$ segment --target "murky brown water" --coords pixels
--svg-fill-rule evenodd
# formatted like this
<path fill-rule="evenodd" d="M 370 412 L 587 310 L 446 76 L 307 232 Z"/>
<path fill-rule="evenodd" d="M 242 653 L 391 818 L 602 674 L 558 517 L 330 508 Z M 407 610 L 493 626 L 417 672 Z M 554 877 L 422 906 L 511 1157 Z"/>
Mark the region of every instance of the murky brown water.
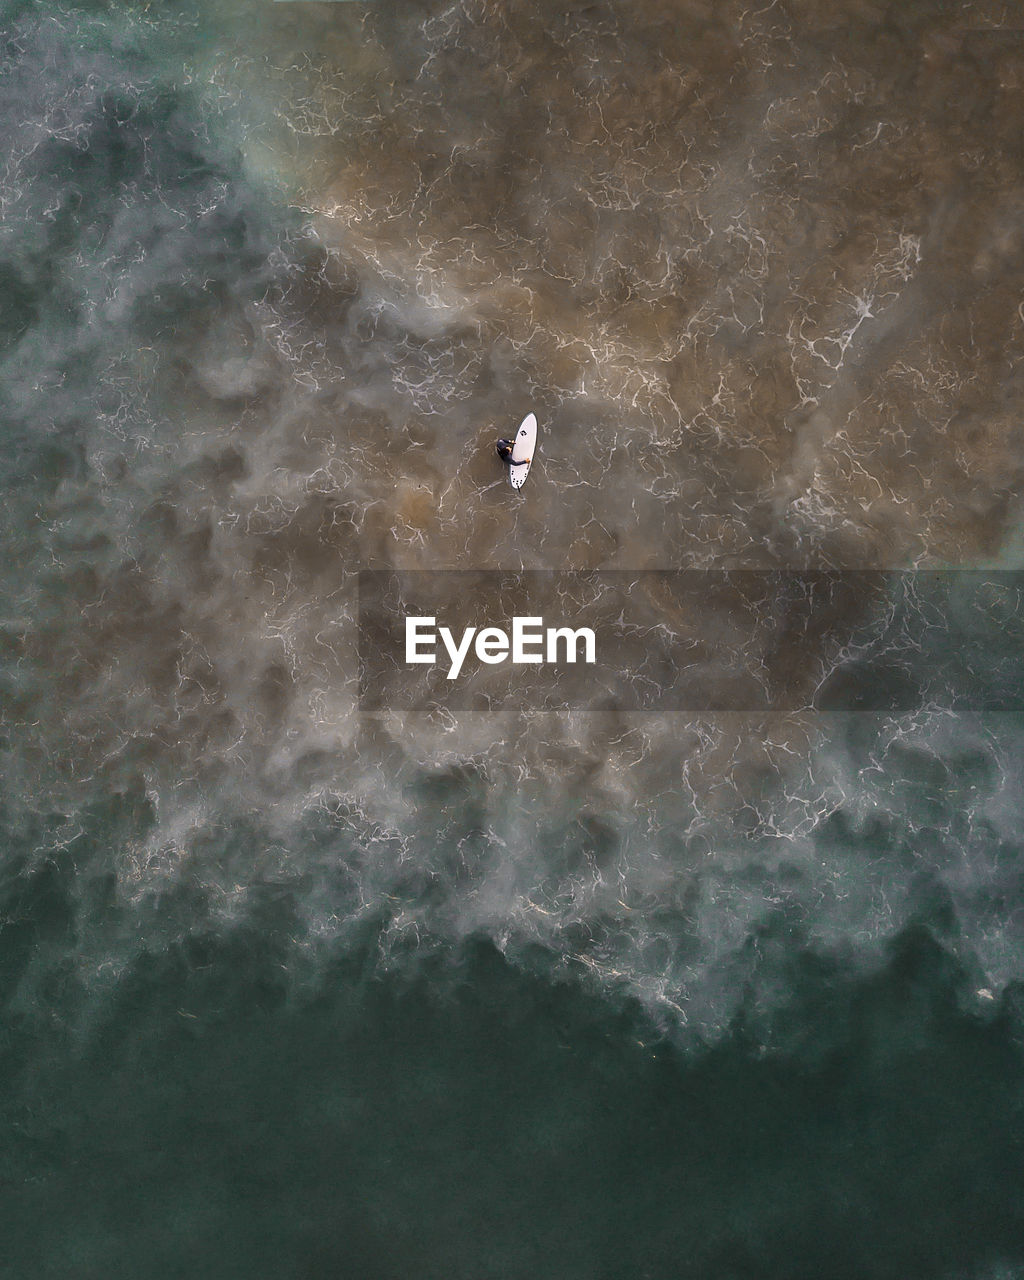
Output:
<path fill-rule="evenodd" d="M 818 872 L 811 832 L 860 796 L 868 764 L 903 734 L 938 752 L 919 724 L 882 727 L 874 748 L 806 715 L 600 718 L 534 709 L 527 690 L 489 713 L 357 715 L 356 569 L 889 568 L 1016 564 L 1020 558 L 1020 401 L 1024 284 L 1024 35 L 1007 4 L 561 4 L 467 1 L 455 4 L 269 5 L 255 26 L 224 9 L 174 74 L 181 101 L 157 127 L 98 125 L 106 101 L 53 32 L 26 26 L 20 40 L 50 67 L 17 140 L 7 197 L 13 235 L 54 236 L 70 199 L 72 242 L 46 242 L 78 311 L 54 303 L 52 327 L 20 342 L 10 368 L 16 414 L 59 428 L 53 457 L 11 501 L 18 576 L 9 630 L 16 667 L 12 775 L 27 795 L 40 777 L 69 823 L 98 787 L 143 789 L 153 826 L 121 856 L 131 893 L 192 866 L 208 825 L 259 812 L 281 839 L 211 873 L 230 898 L 260 874 L 287 874 L 289 830 L 311 812 L 392 850 L 361 883 L 362 902 L 386 903 L 409 857 L 431 867 L 451 831 L 412 794 L 423 776 L 479 777 L 489 853 L 449 880 L 442 907 L 412 900 L 400 909 L 441 933 L 535 934 L 561 949 L 566 922 L 618 910 L 640 883 L 683 895 L 707 851 L 741 862 L 762 838 Z M 492 445 L 532 409 L 540 420 L 540 451 L 522 498 L 510 491 Z M 641 934 L 626 920 L 602 964 L 679 1004 L 685 983 L 670 959 L 654 979 L 629 958 Z M 561 865 L 566 822 L 610 823 L 611 861 Z M 106 171 L 68 169 L 46 209 L 36 165 L 44 135 L 71 167 L 109 154 Z M 147 138 L 125 161 L 121 127 Z M 310 910 L 335 924 L 347 914 L 327 902 Z"/>

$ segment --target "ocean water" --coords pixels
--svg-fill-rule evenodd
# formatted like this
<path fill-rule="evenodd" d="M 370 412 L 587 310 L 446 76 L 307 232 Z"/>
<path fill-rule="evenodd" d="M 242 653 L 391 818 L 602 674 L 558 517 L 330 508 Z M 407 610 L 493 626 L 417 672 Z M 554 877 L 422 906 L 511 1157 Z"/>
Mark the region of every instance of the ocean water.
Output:
<path fill-rule="evenodd" d="M 358 3 L 0 2 L 0 451 L 3 481 L 0 928 L 1 1275 L 299 1280 L 741 1280 L 1007 1280 L 1024 1275 L 1024 733 L 1017 674 L 1024 649 L 1021 394 L 1024 372 L 1024 17 L 1006 0 L 775 0 L 762 6 L 702 0 L 364 0 Z M 619 574 L 647 632 L 619 626 L 621 676 L 636 701 L 540 700 L 527 676 L 451 705 L 378 672 L 368 701 L 360 574 L 458 574 L 466 616 L 490 617 L 498 573 Z M 726 570 L 873 582 L 868 605 L 779 630 L 773 604 L 681 608 L 670 575 L 684 569 L 697 596 Z M 654 656 L 684 644 L 712 686 L 741 658 L 774 682 L 771 706 L 659 699 Z M 507 486 L 492 445 L 532 409 L 541 421 L 540 451 L 521 498 Z M 859 659 L 864 635 L 898 663 L 898 689 Z"/>

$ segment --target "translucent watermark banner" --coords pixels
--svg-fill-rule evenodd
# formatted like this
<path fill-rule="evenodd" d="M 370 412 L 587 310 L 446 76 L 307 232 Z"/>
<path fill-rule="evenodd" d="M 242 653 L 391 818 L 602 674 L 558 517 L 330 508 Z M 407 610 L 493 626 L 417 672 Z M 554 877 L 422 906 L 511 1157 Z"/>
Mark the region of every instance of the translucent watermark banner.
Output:
<path fill-rule="evenodd" d="M 1024 711 L 1024 571 L 678 571 L 625 571 L 364 571 L 359 574 L 360 709 L 369 712 L 438 708 L 486 711 L 514 700 L 525 708 L 704 713 L 801 710 L 905 713 L 921 706 L 978 711 Z"/>

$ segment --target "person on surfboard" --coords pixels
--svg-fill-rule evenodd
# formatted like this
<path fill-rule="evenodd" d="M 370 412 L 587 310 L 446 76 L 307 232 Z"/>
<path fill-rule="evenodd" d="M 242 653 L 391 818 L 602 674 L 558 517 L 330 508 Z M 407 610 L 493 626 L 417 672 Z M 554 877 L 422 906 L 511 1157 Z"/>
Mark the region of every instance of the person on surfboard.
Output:
<path fill-rule="evenodd" d="M 514 461 L 511 456 L 514 448 L 514 442 L 506 438 L 500 438 L 496 444 L 496 450 L 500 459 L 507 464 L 511 466 L 517 466 L 524 465 L 530 462 L 529 458 L 523 459 L 518 461 Z"/>

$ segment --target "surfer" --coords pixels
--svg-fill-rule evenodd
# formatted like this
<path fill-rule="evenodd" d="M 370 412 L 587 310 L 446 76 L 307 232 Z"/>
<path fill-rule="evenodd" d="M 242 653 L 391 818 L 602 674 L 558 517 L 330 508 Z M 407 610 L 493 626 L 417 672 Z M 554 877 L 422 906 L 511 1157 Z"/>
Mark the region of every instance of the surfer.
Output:
<path fill-rule="evenodd" d="M 531 470 L 531 457 L 536 452 L 537 438 L 537 420 L 534 414 L 530 412 L 522 421 L 513 439 L 501 438 L 496 441 L 496 450 L 501 461 L 506 464 L 508 480 L 512 488 L 520 492 Z M 515 453 L 521 455 L 517 459 Z"/>
<path fill-rule="evenodd" d="M 496 450 L 500 459 L 507 464 L 511 466 L 520 466 L 525 465 L 530 462 L 529 458 L 522 459 L 518 461 L 513 460 L 511 456 L 513 451 L 514 442 L 505 438 L 500 438 L 496 444 Z"/>

